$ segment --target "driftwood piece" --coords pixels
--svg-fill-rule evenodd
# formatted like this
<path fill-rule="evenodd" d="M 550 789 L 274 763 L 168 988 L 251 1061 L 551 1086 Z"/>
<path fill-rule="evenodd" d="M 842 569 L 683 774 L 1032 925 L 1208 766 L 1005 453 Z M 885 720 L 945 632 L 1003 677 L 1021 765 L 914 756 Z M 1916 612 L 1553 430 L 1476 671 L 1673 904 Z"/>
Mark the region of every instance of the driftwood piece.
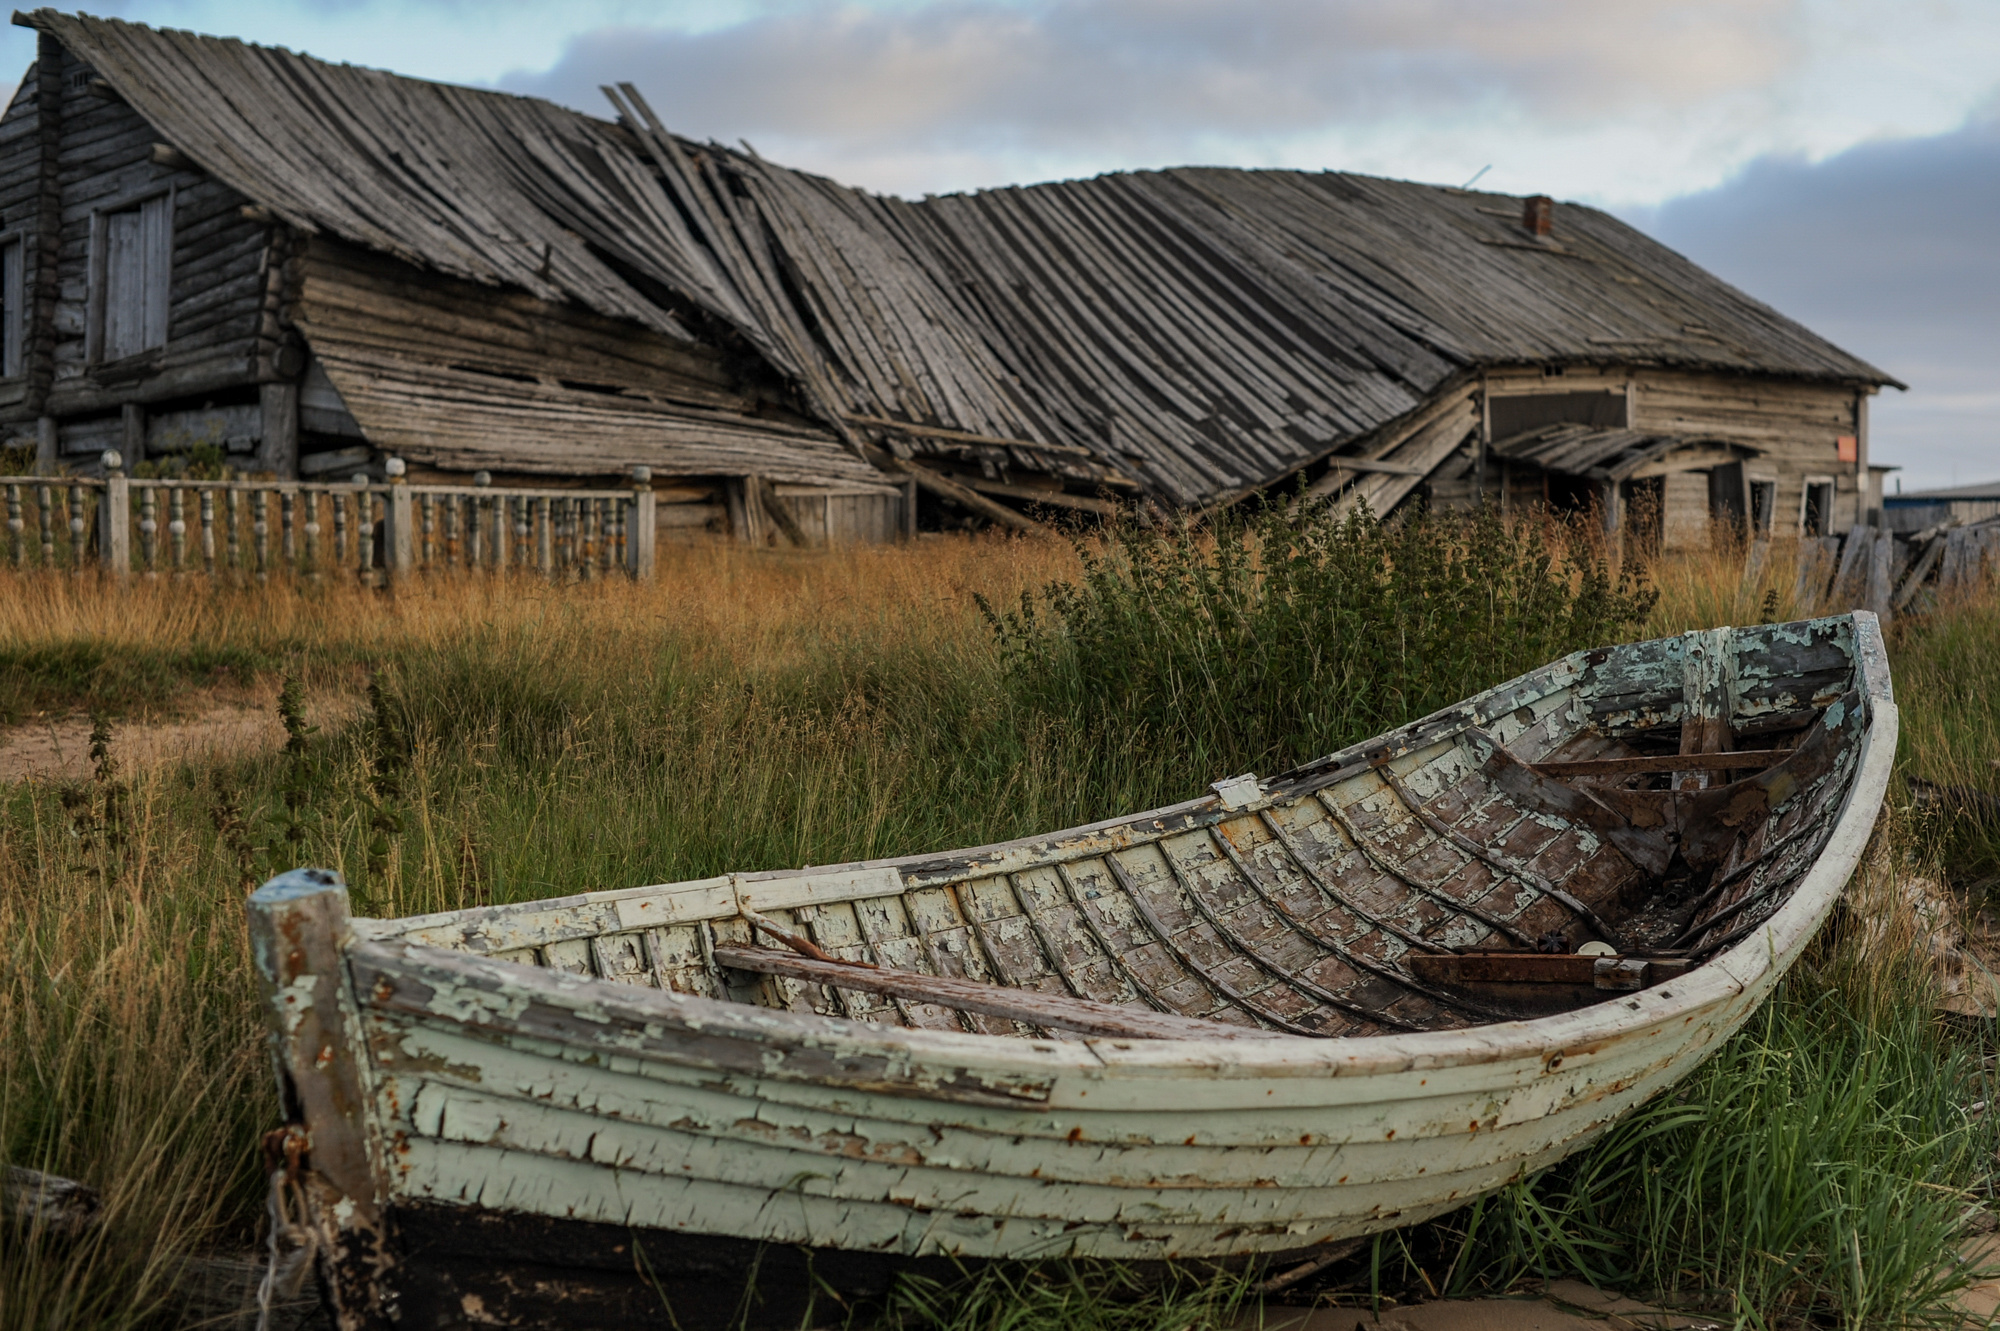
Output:
<path fill-rule="evenodd" d="M 714 949 L 715 961 L 723 967 L 924 1002 L 1098 1036 L 1147 1039 L 1269 1039 L 1276 1033 L 1238 1025 L 954 978 L 814 959 L 772 949 L 719 946 Z"/>
<path fill-rule="evenodd" d="M 59 1238 L 78 1238 L 96 1225 L 102 1208 L 98 1191 L 88 1185 L 33 1169 L 9 1165 L 0 1176 L 0 1215 L 21 1229 Z"/>

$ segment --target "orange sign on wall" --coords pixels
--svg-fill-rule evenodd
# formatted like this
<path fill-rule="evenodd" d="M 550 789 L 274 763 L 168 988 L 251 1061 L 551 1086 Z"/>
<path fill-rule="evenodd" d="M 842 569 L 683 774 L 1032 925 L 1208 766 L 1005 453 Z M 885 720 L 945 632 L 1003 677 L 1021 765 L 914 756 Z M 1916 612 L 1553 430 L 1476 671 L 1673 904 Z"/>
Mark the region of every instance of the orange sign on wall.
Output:
<path fill-rule="evenodd" d="M 1858 461 L 1858 437 L 1853 435 L 1841 435 L 1836 439 L 1838 461 L 1851 463 Z"/>

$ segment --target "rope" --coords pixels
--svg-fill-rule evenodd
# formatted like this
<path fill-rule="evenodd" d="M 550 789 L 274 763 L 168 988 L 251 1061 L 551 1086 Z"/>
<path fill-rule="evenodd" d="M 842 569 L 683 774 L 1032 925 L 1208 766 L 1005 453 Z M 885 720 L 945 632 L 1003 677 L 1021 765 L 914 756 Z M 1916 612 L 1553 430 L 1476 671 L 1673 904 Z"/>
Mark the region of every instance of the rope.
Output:
<path fill-rule="evenodd" d="M 277 1302 L 297 1299 L 313 1269 L 319 1245 L 317 1229 L 311 1224 L 303 1183 L 304 1171 L 302 1160 L 308 1142 L 304 1130 L 295 1124 L 266 1133 L 263 1146 L 269 1184 L 267 1196 L 267 1265 L 259 1286 L 257 1331 L 271 1331 L 271 1314 Z"/>

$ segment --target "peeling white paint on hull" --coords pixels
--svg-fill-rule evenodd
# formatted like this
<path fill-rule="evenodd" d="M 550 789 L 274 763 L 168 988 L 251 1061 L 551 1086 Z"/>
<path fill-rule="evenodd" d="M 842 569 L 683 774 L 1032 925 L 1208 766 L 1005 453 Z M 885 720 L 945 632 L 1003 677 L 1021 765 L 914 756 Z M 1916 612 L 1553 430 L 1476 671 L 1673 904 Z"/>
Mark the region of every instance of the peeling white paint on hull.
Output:
<path fill-rule="evenodd" d="M 338 881 L 302 870 L 260 890 L 252 907 L 290 1115 L 307 1132 L 332 1284 L 349 1325 L 369 1326 L 449 1289 L 512 1325 L 540 1325 L 553 1290 L 633 1289 L 728 1240 L 893 1257 L 1233 1259 L 1288 1252 L 1426 1219 L 1557 1160 L 1681 1077 L 1747 1018 L 1810 939 L 1865 848 L 1893 756 L 1897 715 L 1873 617 L 1858 615 L 1581 653 L 1434 717 L 1275 780 L 1233 779 L 1204 800 L 1004 847 L 791 873 L 746 875 L 409 920 L 347 921 Z M 571 1263 L 599 1274 L 525 1282 L 433 1260 L 397 1236 L 459 1215 L 487 1226 L 563 1226 L 617 1252 Z M 1577 968 L 1568 947 L 1615 938 L 1617 956 Z M 1502 981 L 1479 980 L 1464 957 L 1498 957 Z M 762 933 L 814 956 L 752 948 Z"/>

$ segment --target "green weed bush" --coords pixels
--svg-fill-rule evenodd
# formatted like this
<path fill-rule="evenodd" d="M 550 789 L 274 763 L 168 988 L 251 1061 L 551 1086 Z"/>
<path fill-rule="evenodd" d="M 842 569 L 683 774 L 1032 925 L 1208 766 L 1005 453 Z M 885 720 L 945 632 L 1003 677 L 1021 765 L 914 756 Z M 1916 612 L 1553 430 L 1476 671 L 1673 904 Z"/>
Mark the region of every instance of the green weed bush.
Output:
<path fill-rule="evenodd" d="M 1580 527 L 1551 523 L 1507 523 L 1491 512 L 1472 517 L 1416 516 L 1388 525 L 1364 511 L 1295 524 L 1276 508 L 1248 521 L 1224 519 L 1212 534 L 1181 528 L 1120 528 L 1102 548 L 1080 547 L 1081 578 L 1052 583 L 1005 612 L 980 602 L 999 640 L 1012 693 L 1029 711 L 1065 722 L 1106 756 L 1151 751 L 1170 770 L 1211 774 L 1284 769 L 1424 715 L 1574 650 L 1624 639 L 1645 620 L 1656 598 L 1627 570 L 1614 574 Z"/>

